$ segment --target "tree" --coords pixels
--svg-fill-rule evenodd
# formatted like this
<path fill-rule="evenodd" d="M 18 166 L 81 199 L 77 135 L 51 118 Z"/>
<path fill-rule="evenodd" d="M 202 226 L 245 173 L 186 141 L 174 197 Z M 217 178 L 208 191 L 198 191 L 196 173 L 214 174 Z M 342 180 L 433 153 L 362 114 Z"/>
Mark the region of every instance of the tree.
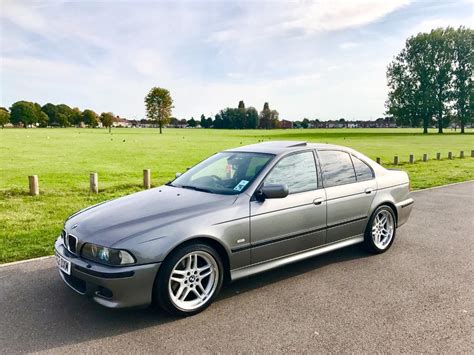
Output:
<path fill-rule="evenodd" d="M 473 76 L 474 54 L 474 30 L 461 27 L 452 34 L 453 48 L 454 74 L 453 89 L 453 93 L 452 97 L 454 101 L 455 118 L 460 125 L 462 134 L 465 134 L 465 125 L 472 122 L 474 117 L 474 99 Z"/>
<path fill-rule="evenodd" d="M 457 31 L 450 27 L 434 29 L 429 33 L 421 33 L 408 39 L 403 50 L 395 57 L 388 67 L 387 74 L 389 93 L 386 105 L 388 114 L 393 115 L 399 125 L 419 126 L 421 121 L 423 125 L 423 132 L 428 134 L 428 128 L 432 123 L 432 119 L 436 120 L 439 134 L 448 124 L 450 119 L 454 117 L 463 126 L 472 119 L 472 101 L 473 93 L 472 84 L 473 48 L 474 44 L 473 30 L 460 27 Z M 453 116 L 453 110 L 457 113 Z"/>
<path fill-rule="evenodd" d="M 158 123 L 161 135 L 162 131 L 162 127 L 168 123 L 171 117 L 173 105 L 173 101 L 171 97 L 170 92 L 166 89 L 157 87 L 153 87 L 148 94 L 145 99 L 147 115 L 149 119 Z"/>
<path fill-rule="evenodd" d="M 264 105 L 263 109 L 260 113 L 260 120 L 259 127 L 262 128 L 266 129 L 277 128 L 279 127 L 279 115 L 277 111 L 275 110 L 271 110 L 267 101 Z"/>
<path fill-rule="evenodd" d="M 46 127 L 48 126 L 49 118 L 43 111 L 39 111 L 38 113 L 37 122 L 40 127 Z"/>
<path fill-rule="evenodd" d="M 80 125 L 83 120 L 82 112 L 81 112 L 79 108 L 76 107 L 72 109 L 72 111 L 70 119 L 70 123 L 77 126 Z M 97 121 L 96 122 L 97 124 Z"/>
<path fill-rule="evenodd" d="M 306 128 L 305 129 L 309 127 L 309 122 L 310 122 L 308 118 L 304 118 L 301 124 L 302 128 Z"/>
<path fill-rule="evenodd" d="M 11 122 L 15 125 L 23 124 L 24 128 L 26 128 L 30 125 L 37 123 L 41 112 L 35 104 L 31 102 L 25 101 L 18 101 L 13 104 L 10 109 L 10 118 Z"/>
<path fill-rule="evenodd" d="M 55 105 L 51 103 L 48 103 L 44 105 L 43 106 L 41 109 L 48 117 L 48 124 L 51 126 L 58 125 L 58 118 L 57 116 L 59 112 L 56 106 L 57 105 Z"/>
<path fill-rule="evenodd" d="M 200 118 L 200 124 L 202 128 L 209 128 L 207 119 L 206 118 L 204 114 L 202 114 Z"/>
<path fill-rule="evenodd" d="M 188 126 L 193 128 L 197 126 L 197 123 L 193 117 L 191 119 L 187 121 L 187 124 Z"/>
<path fill-rule="evenodd" d="M 5 108 L 4 107 L 0 107 L 0 124 L 3 130 L 4 128 L 4 126 L 10 122 L 10 115 L 9 111 Z"/>
<path fill-rule="evenodd" d="M 253 107 L 249 107 L 246 111 L 246 117 L 247 127 L 244 128 L 254 129 L 258 128 L 259 124 L 259 116 L 257 110 Z"/>
<path fill-rule="evenodd" d="M 91 127 L 97 127 L 98 125 L 99 117 L 93 110 L 87 109 L 82 112 L 82 118 L 81 116 L 82 121 L 85 124 Z M 109 123 L 110 117 L 106 116 L 104 120 L 108 123 Z M 111 122 L 110 120 L 110 126 L 113 121 L 113 118 Z M 102 118 L 101 116 L 101 120 L 102 122 Z"/>
<path fill-rule="evenodd" d="M 109 129 L 109 133 L 111 132 L 111 128 L 114 121 L 115 121 L 115 117 L 112 112 L 111 114 L 110 112 L 106 113 L 105 112 L 100 115 L 100 120 L 102 123 L 104 127 L 108 127 Z"/>
<path fill-rule="evenodd" d="M 213 126 L 213 121 L 211 117 L 208 117 L 207 120 L 207 127 L 210 128 Z"/>
<path fill-rule="evenodd" d="M 70 126 L 73 114 L 73 111 L 68 105 L 64 104 L 60 104 L 56 106 L 56 107 L 58 111 L 58 122 L 60 126 L 65 127 Z"/>

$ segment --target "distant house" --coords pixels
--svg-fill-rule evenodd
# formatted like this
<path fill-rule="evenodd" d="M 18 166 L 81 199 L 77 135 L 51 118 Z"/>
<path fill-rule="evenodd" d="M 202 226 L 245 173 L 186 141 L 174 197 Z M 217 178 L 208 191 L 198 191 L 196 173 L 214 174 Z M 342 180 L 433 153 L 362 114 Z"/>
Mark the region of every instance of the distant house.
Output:
<path fill-rule="evenodd" d="M 118 116 L 116 116 L 115 120 L 112 124 L 113 127 L 124 127 L 129 128 L 127 127 L 132 127 L 133 124 L 132 121 L 122 118 L 121 118 Z"/>
<path fill-rule="evenodd" d="M 280 123 L 280 127 L 284 129 L 289 129 L 293 128 L 293 122 L 291 121 L 286 120 L 282 120 Z"/>

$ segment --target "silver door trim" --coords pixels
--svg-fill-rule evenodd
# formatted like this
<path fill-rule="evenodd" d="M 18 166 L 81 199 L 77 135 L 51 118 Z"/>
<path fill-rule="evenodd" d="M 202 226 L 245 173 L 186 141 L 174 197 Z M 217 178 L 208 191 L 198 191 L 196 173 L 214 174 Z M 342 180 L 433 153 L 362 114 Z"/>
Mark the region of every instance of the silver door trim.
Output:
<path fill-rule="evenodd" d="M 231 270 L 231 279 L 232 281 L 272 269 L 278 267 L 319 255 L 362 242 L 364 241 L 364 235 L 357 235 L 357 236 L 346 239 L 327 245 L 315 248 L 294 254 L 291 254 L 280 258 L 267 261 L 233 270 Z"/>

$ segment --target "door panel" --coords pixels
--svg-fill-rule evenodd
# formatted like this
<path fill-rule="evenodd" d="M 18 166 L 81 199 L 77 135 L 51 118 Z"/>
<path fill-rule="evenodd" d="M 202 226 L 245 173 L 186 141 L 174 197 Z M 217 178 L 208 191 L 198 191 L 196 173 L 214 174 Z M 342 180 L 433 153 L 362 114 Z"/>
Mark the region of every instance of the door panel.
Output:
<path fill-rule="evenodd" d="M 282 199 L 268 199 L 263 202 L 251 201 L 251 219 L 250 223 L 252 246 L 251 256 L 252 264 L 297 252 L 324 244 L 326 237 L 326 197 L 323 189 L 288 195 Z M 312 202 L 318 199 L 322 201 L 317 205 Z"/>
<path fill-rule="evenodd" d="M 315 161 L 314 151 L 304 151 L 285 156 L 277 162 L 265 178 L 263 183 L 286 184 L 289 190 L 289 196 L 279 199 L 267 199 L 262 202 L 254 201 L 250 203 L 251 258 L 253 264 L 297 252 L 323 244 L 326 238 L 326 195 L 324 189 L 318 189 L 318 177 Z"/>
<path fill-rule="evenodd" d="M 376 184 L 375 180 L 370 180 L 361 182 L 326 188 L 327 200 L 327 223 L 328 227 L 327 236 L 327 242 L 330 243 L 364 233 L 364 230 L 367 223 L 369 210 L 376 192 Z"/>

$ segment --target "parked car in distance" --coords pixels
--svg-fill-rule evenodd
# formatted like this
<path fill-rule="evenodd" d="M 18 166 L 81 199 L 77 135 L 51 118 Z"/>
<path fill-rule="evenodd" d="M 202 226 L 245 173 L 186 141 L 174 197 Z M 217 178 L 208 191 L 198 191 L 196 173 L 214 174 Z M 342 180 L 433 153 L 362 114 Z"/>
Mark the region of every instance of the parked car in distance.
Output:
<path fill-rule="evenodd" d="M 405 172 L 386 169 L 353 149 L 334 145 L 284 141 L 273 141 L 226 150 L 211 156 L 165 185 L 99 204 L 77 212 L 67 219 L 62 233 L 54 245 L 60 276 L 77 293 L 90 296 L 101 305 L 114 308 L 148 305 L 157 301 L 165 310 L 178 315 L 193 315 L 205 309 L 215 299 L 224 283 L 361 242 L 373 253 L 382 253 L 388 250 L 394 241 L 397 228 L 407 221 L 414 203 L 410 196 L 409 179 Z"/>

